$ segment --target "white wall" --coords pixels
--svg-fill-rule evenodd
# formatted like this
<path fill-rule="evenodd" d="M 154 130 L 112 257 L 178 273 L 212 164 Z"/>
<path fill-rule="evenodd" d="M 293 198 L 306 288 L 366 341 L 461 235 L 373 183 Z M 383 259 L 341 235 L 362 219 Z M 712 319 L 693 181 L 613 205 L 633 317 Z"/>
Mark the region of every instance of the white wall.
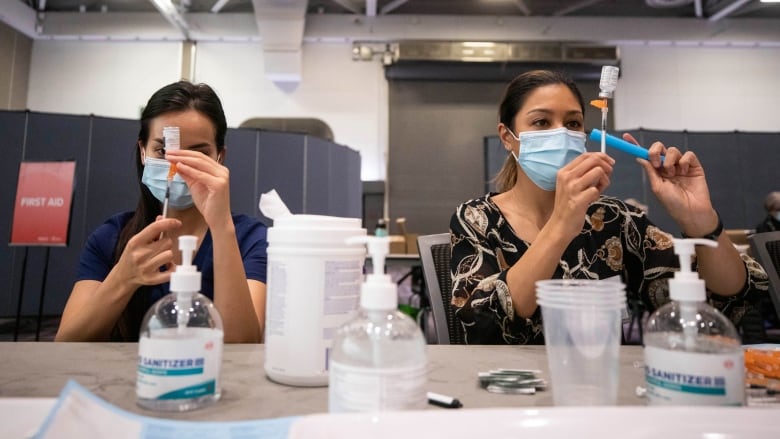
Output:
<path fill-rule="evenodd" d="M 209 83 L 222 98 L 229 127 L 237 127 L 245 120 L 256 117 L 311 117 L 321 119 L 332 128 L 335 141 L 360 151 L 362 159 L 362 180 L 383 180 L 385 175 L 384 153 L 387 145 L 387 88 L 381 64 L 377 62 L 352 62 L 350 44 L 317 44 L 304 46 L 302 81 L 295 89 L 287 92 L 265 78 L 261 46 L 257 43 L 198 43 L 194 81 Z M 48 41 L 36 40 L 33 47 L 28 103 L 29 109 L 36 111 L 77 114 L 93 114 L 111 117 L 138 118 L 140 109 L 152 93 L 161 86 L 179 79 L 181 48 L 178 42 L 163 43 Z"/>
<path fill-rule="evenodd" d="M 621 76 L 615 94 L 615 123 L 617 129 L 644 128 L 667 130 L 715 131 L 780 131 L 776 109 L 780 100 L 780 48 L 734 48 L 621 46 Z"/>
<path fill-rule="evenodd" d="M 615 123 L 617 129 L 644 127 L 653 129 L 707 131 L 780 131 L 774 109 L 780 101 L 780 48 L 688 47 L 641 45 L 621 46 L 622 74 L 615 96 Z M 382 67 L 378 62 L 352 62 L 349 43 L 306 43 L 303 52 L 303 79 L 295 90 L 285 91 L 263 77 L 263 52 L 257 43 L 198 43 L 195 80 L 213 85 L 224 101 L 229 126 L 235 127 L 251 117 L 317 117 L 329 124 L 337 142 L 360 151 L 362 158 L 362 179 L 382 180 L 385 174 L 384 153 L 387 147 L 387 86 Z M 139 109 L 153 91 L 179 77 L 180 43 L 47 41 L 36 40 L 33 46 L 28 102 L 30 110 L 77 114 L 94 114 L 111 117 L 138 118 Z"/>

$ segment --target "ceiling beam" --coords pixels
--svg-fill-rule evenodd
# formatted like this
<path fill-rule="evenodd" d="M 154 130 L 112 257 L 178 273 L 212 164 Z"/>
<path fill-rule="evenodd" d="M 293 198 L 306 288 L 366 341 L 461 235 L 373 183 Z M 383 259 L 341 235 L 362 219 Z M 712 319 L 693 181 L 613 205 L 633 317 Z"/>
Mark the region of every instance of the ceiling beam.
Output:
<path fill-rule="evenodd" d="M 366 12 L 366 16 L 371 17 L 375 17 L 377 13 L 377 0 L 366 0 L 366 4 L 365 8 Z"/>
<path fill-rule="evenodd" d="M 747 18 L 724 20 L 714 27 L 706 20 L 695 18 L 610 18 L 566 16 L 562 17 L 486 16 L 457 17 L 457 26 L 452 25 L 455 16 L 430 15 L 410 17 L 402 14 L 379 15 L 369 22 L 356 22 L 352 14 L 309 14 L 299 13 L 276 34 L 272 27 L 274 22 L 286 24 L 268 11 L 265 17 L 270 23 L 262 28 L 252 13 L 187 13 L 187 19 L 191 26 L 190 37 L 193 41 L 218 42 L 261 42 L 266 38 L 270 44 L 295 29 L 284 48 L 291 48 L 301 43 L 298 38 L 309 43 L 350 43 L 356 41 L 392 42 L 401 39 L 448 40 L 462 40 L 465 33 L 473 41 L 578 41 L 610 44 L 687 45 L 706 44 L 719 45 L 780 47 L 780 20 L 769 18 Z M 47 12 L 41 22 L 41 32 L 35 32 L 35 12 L 22 3 L 0 0 L 0 18 L 9 23 L 8 18 L 1 18 L 8 9 L 17 4 L 21 6 L 31 38 L 61 40 L 172 41 L 183 40 L 182 35 L 155 12 L 141 13 L 109 12 L 105 13 Z M 18 25 L 8 24 L 18 29 L 20 20 L 10 20 Z"/>

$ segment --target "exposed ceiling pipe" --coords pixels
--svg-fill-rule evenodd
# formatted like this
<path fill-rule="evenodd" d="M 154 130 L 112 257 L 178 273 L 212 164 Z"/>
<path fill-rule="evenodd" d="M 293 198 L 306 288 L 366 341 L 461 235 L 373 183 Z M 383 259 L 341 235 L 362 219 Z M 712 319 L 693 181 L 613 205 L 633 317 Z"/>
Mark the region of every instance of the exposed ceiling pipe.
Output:
<path fill-rule="evenodd" d="M 210 12 L 215 13 L 219 13 L 227 4 L 231 0 L 217 0 L 210 10 Z"/>
<path fill-rule="evenodd" d="M 166 20 L 181 32 L 186 40 L 190 40 L 189 29 L 189 25 L 181 14 L 171 0 L 150 0 Z"/>
<path fill-rule="evenodd" d="M 735 0 L 735 1 L 722 9 L 716 13 L 709 17 L 708 22 L 716 22 L 723 18 L 724 18 L 751 1 L 752 0 Z"/>
<path fill-rule="evenodd" d="M 698 18 L 702 18 L 703 16 L 703 11 L 702 0 L 695 0 L 694 3 L 695 16 Z"/>
<path fill-rule="evenodd" d="M 526 5 L 524 0 L 515 0 L 515 4 L 518 10 L 519 10 L 526 16 L 530 16 L 531 12 L 530 8 Z"/>
<path fill-rule="evenodd" d="M 576 11 L 595 4 L 602 2 L 604 0 L 583 0 L 583 1 L 565 8 L 559 10 L 552 13 L 553 16 L 563 16 Z"/>
<path fill-rule="evenodd" d="M 404 4 L 408 2 L 408 0 L 394 0 L 392 1 L 381 8 L 380 13 L 381 14 L 383 15 L 391 12 Z"/>
<path fill-rule="evenodd" d="M 377 0 L 366 0 L 366 16 L 371 17 L 375 17 L 377 12 Z"/>

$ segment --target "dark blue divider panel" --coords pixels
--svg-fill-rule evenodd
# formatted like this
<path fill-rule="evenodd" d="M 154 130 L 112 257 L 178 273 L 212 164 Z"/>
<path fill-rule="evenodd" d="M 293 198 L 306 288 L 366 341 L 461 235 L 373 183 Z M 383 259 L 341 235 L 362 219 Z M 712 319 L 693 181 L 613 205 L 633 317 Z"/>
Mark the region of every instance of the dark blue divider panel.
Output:
<path fill-rule="evenodd" d="M 636 161 L 635 157 L 622 151 L 617 150 L 607 147 L 607 154 L 616 160 L 613 168 L 613 172 L 610 179 L 610 186 L 605 190 L 604 194 L 624 200 L 632 198 L 644 204 L 648 204 L 645 200 L 644 183 L 645 178 L 643 169 Z M 588 151 L 600 151 L 600 143 L 589 140 L 587 144 Z M 609 132 L 607 133 L 617 137 L 622 138 L 623 132 Z"/>
<path fill-rule="evenodd" d="M 90 117 L 35 113 L 30 113 L 27 128 L 27 137 L 22 160 L 39 161 L 62 160 L 76 160 L 75 193 L 72 212 L 83 212 L 86 200 L 82 197 L 87 183 L 86 174 L 90 136 Z M 62 310 L 71 290 L 75 267 L 73 261 L 77 261 L 85 235 L 79 227 L 75 227 L 75 214 L 71 221 L 71 230 L 68 248 L 51 248 L 47 280 L 44 314 L 58 314 Z M 24 288 L 23 315 L 36 315 L 38 310 L 38 299 L 42 283 L 45 250 L 41 248 L 31 248 L 27 274 Z M 16 250 L 16 260 L 20 260 L 21 249 Z"/>
<path fill-rule="evenodd" d="M 688 148 L 696 154 L 702 164 L 708 184 L 712 205 L 719 213 L 726 228 L 742 228 L 745 223 L 745 213 L 743 209 L 744 188 L 743 175 L 739 172 L 742 153 L 738 145 L 738 135 L 734 133 L 688 133 Z"/>
<path fill-rule="evenodd" d="M 661 229 L 678 237 L 680 236 L 680 230 L 676 223 L 657 199 L 651 188 L 649 180 L 646 180 L 644 186 L 644 203 L 649 207 L 649 219 Z M 659 141 L 663 142 L 665 146 L 669 147 L 673 146 L 677 147 L 684 153 L 687 149 L 686 136 L 684 132 L 674 131 L 662 131 L 641 129 L 634 132 L 634 136 L 642 147 L 649 149 L 654 142 Z"/>
<path fill-rule="evenodd" d="M 3 160 L 0 160 L 0 187 L 4 188 L 0 193 L 0 213 L 0 229 L 3 234 L 0 246 L 0 315 L 9 315 L 15 313 L 18 295 L 20 278 L 15 274 L 19 273 L 22 250 L 11 248 L 7 245 L 10 239 L 13 214 L 19 170 L 19 164 L 22 158 L 26 116 L 27 112 L 0 112 L 0 151 L 3 151 Z"/>
<path fill-rule="evenodd" d="M 347 210 L 342 216 L 357 218 L 361 218 L 363 210 L 362 202 L 363 202 L 362 192 L 361 169 L 361 159 L 360 154 L 356 151 L 340 145 L 337 147 L 347 149 L 346 160 L 346 166 L 347 168 L 346 177 L 349 182 L 347 189 Z M 332 168 L 331 178 L 342 178 Z"/>
<path fill-rule="evenodd" d="M 345 146 L 326 142 L 326 147 L 329 155 L 328 160 L 328 215 L 357 218 L 362 218 L 362 184 L 360 178 L 360 158 L 359 153 Z M 309 147 L 315 147 L 310 142 Z"/>
<path fill-rule="evenodd" d="M 89 153 L 90 159 L 86 166 L 87 184 L 85 188 L 77 193 L 87 199 L 82 211 L 74 212 L 74 219 L 78 219 L 83 231 L 83 240 L 79 242 L 71 242 L 73 246 L 80 249 L 90 234 L 110 217 L 119 212 L 135 210 L 140 194 L 138 179 L 135 167 L 135 160 L 139 122 L 123 119 L 93 117 L 91 147 Z"/>
<path fill-rule="evenodd" d="M 354 186 L 354 181 L 348 178 L 338 178 L 339 174 L 347 176 L 346 172 L 349 168 L 348 156 L 350 151 L 348 149 L 336 144 L 326 145 L 329 154 L 328 161 L 328 179 L 327 183 L 329 204 L 328 211 L 329 215 L 345 217 L 349 215 L 349 190 L 350 186 Z M 360 218 L 360 215 L 355 216 Z"/>
<path fill-rule="evenodd" d="M 305 180 L 304 191 L 304 210 L 306 214 L 329 215 L 329 179 L 330 175 L 329 148 L 332 144 L 328 141 L 310 136 L 306 136 L 305 145 L 305 161 L 304 172 Z"/>
<path fill-rule="evenodd" d="M 259 202 L 259 195 L 274 188 L 293 214 L 304 213 L 304 180 L 303 176 L 304 162 L 304 135 L 298 134 L 258 131 L 258 137 L 257 184 L 258 194 L 255 203 Z M 272 221 L 266 218 L 258 211 L 257 216 L 271 227 Z"/>
<path fill-rule="evenodd" d="M 241 129 L 228 129 L 226 138 L 227 152 L 224 163 L 230 170 L 230 186 L 231 208 L 233 212 L 247 215 L 253 217 L 258 217 L 258 192 L 256 176 L 256 170 L 258 153 L 257 140 L 257 130 Z"/>
<path fill-rule="evenodd" d="M 738 149 L 739 159 L 738 163 L 732 164 L 732 172 L 742 175 L 743 186 L 742 191 L 743 210 L 745 214 L 744 222 L 740 224 L 728 225 L 729 228 L 741 228 L 754 229 L 767 214 L 763 207 L 764 199 L 769 192 L 780 191 L 780 133 L 738 133 L 736 149 Z"/>

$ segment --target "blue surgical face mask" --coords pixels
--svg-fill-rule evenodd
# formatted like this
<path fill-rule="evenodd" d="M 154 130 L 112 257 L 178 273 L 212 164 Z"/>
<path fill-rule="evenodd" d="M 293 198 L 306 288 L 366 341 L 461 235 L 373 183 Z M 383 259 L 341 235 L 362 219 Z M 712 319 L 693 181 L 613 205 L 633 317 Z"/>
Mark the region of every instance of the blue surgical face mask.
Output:
<path fill-rule="evenodd" d="M 564 166 L 569 163 L 575 158 L 585 152 L 585 146 L 586 136 L 584 132 L 574 131 L 562 127 L 557 129 L 520 132 L 518 138 L 510 131 L 511 135 L 520 142 L 519 157 L 513 154 L 523 171 L 537 186 L 546 191 L 555 191 L 557 172 Z"/>
<path fill-rule="evenodd" d="M 778 220 L 776 221 L 780 222 L 780 211 L 776 212 L 775 212 L 773 216 L 774 216 L 775 220 Z"/>
<path fill-rule="evenodd" d="M 142 181 L 159 202 L 164 202 L 167 185 L 167 177 L 170 166 L 170 162 L 166 160 L 146 157 L 145 164 L 142 177 Z M 171 183 L 169 203 L 169 207 L 179 210 L 183 210 L 193 206 L 194 203 L 188 187 L 181 177 L 175 173 Z"/>

